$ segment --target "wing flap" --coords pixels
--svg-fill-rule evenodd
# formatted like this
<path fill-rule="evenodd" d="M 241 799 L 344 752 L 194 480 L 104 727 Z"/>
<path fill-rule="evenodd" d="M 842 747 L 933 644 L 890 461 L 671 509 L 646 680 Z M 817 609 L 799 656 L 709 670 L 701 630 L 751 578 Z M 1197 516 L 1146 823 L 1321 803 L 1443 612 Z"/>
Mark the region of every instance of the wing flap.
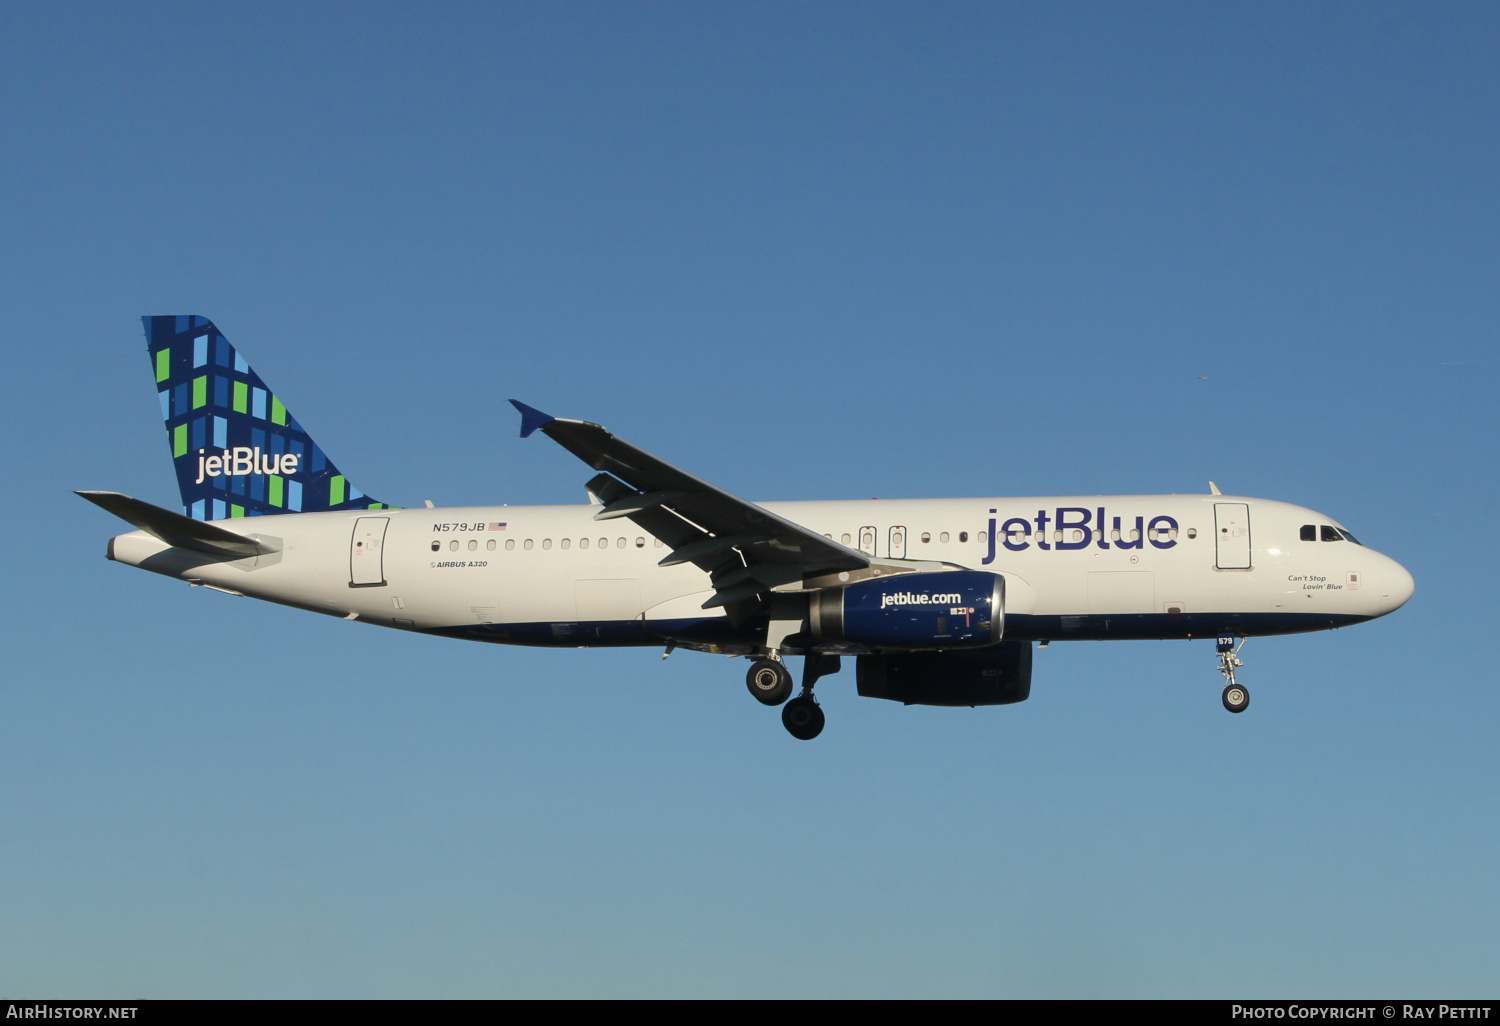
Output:
<path fill-rule="evenodd" d="M 653 492 L 645 494 L 630 493 L 610 503 L 594 515 L 593 520 L 603 521 L 627 516 L 660 506 L 667 505 L 684 497 L 683 493 L 671 492 Z"/>

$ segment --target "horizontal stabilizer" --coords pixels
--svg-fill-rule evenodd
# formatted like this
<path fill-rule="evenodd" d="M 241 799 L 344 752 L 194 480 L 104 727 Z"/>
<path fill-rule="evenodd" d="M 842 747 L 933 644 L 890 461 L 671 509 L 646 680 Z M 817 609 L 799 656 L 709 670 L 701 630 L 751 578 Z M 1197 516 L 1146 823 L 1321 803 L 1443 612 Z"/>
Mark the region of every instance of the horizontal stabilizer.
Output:
<path fill-rule="evenodd" d="M 234 559 L 250 557 L 277 551 L 276 546 L 150 504 L 118 492 L 104 491 L 76 491 L 78 495 L 171 546 L 189 549 L 219 557 Z"/>

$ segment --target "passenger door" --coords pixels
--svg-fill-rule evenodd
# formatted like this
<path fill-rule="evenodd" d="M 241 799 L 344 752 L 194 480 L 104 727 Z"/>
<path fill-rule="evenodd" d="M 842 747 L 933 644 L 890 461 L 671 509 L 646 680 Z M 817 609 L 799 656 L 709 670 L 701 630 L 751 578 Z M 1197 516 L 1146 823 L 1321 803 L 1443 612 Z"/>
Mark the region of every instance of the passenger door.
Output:
<path fill-rule="evenodd" d="M 386 582 L 383 576 L 383 541 L 389 521 L 388 517 L 361 517 L 356 520 L 351 540 L 350 559 L 350 587 L 384 586 Z"/>
<path fill-rule="evenodd" d="M 1251 542 L 1248 503 L 1215 503 L 1216 566 L 1220 569 L 1251 569 Z"/>

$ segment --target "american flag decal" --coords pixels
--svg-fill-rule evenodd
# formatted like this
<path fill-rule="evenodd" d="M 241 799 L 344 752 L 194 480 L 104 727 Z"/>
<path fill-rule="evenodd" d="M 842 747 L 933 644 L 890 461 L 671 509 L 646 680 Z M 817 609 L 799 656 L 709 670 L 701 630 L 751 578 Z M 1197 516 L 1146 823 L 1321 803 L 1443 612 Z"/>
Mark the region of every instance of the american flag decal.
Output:
<path fill-rule="evenodd" d="M 488 526 L 488 530 L 493 531 L 503 531 L 507 528 L 505 523 L 490 523 Z"/>

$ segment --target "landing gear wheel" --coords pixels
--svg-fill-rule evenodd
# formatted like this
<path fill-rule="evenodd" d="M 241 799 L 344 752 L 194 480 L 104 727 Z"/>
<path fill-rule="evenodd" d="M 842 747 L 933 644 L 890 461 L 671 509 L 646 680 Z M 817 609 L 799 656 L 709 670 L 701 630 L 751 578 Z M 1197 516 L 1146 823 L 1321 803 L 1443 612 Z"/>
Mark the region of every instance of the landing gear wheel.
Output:
<path fill-rule="evenodd" d="M 1227 683 L 1222 695 L 1222 702 L 1227 711 L 1237 714 L 1243 712 L 1249 706 L 1249 694 L 1245 687 L 1236 682 L 1235 670 L 1245 665 L 1238 657 L 1238 653 L 1247 639 L 1240 639 L 1237 644 L 1235 634 L 1222 632 L 1217 637 L 1216 648 L 1219 660 L 1219 669 Z"/>
<path fill-rule="evenodd" d="M 821 732 L 825 723 L 824 713 L 810 696 L 804 695 L 787 702 L 783 709 L 782 720 L 785 727 L 796 739 L 807 741 L 816 738 Z"/>
<path fill-rule="evenodd" d="M 759 659 L 754 662 L 747 673 L 747 686 L 751 694 L 760 702 L 769 706 L 775 706 L 783 704 L 791 694 L 793 687 L 792 675 L 779 661 L 768 659 Z"/>
<path fill-rule="evenodd" d="M 1249 706 L 1249 697 L 1248 690 L 1242 685 L 1235 683 L 1225 687 L 1222 697 L 1222 701 L 1225 709 L 1232 713 L 1241 713 Z"/>

